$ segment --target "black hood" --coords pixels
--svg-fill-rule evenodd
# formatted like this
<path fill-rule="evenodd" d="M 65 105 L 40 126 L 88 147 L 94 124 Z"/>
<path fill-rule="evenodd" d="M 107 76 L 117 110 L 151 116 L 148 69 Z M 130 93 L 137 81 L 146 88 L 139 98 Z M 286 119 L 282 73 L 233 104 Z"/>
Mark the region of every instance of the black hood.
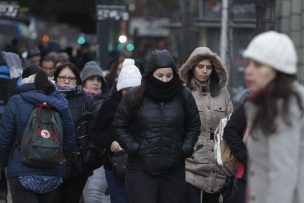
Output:
<path fill-rule="evenodd" d="M 145 78 L 149 75 L 153 73 L 155 70 L 159 68 L 170 67 L 172 68 L 174 73 L 177 73 L 176 66 L 176 64 L 172 56 L 169 51 L 165 50 L 153 50 L 148 59 L 146 68 L 144 69 L 143 78 Z"/>

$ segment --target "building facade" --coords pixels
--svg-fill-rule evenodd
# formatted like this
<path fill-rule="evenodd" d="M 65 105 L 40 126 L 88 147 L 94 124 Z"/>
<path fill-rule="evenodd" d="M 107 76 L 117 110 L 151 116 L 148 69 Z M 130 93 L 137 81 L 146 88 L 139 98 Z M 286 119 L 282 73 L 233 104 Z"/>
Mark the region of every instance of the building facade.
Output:
<path fill-rule="evenodd" d="M 233 102 L 237 105 L 241 100 L 246 89 L 246 86 L 244 82 L 244 73 L 246 62 L 242 55 L 243 51 L 247 46 L 251 39 L 255 36 L 256 32 L 255 6 L 255 2 L 251 0 L 229 0 L 228 13 L 228 30 L 226 34 L 228 35 L 228 45 L 226 48 L 226 57 L 227 55 L 226 65 L 230 75 L 229 88 Z M 195 8 L 198 8 L 193 26 L 195 27 L 199 34 L 198 39 L 198 46 L 206 46 L 219 54 L 220 54 L 220 42 L 221 28 L 222 0 L 198 0 Z"/>
<path fill-rule="evenodd" d="M 292 39 L 295 44 L 297 50 L 298 56 L 298 77 L 302 83 L 303 81 L 304 83 L 304 1 L 302 0 L 277 0 L 277 11 L 276 9 L 277 19 L 276 24 L 277 30 L 285 33 L 289 35 Z"/>

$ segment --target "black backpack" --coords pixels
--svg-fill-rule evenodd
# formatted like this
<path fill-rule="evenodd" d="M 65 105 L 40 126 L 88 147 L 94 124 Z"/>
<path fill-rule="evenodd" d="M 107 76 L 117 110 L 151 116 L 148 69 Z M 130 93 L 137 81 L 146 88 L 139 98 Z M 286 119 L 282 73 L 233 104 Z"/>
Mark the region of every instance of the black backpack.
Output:
<path fill-rule="evenodd" d="M 21 141 L 19 144 L 21 152 L 21 158 L 22 162 L 31 167 L 40 168 L 50 168 L 58 166 L 62 161 L 63 132 L 61 118 L 59 114 L 52 106 L 45 102 L 43 103 L 37 103 L 31 114 L 23 134 Z"/>
<path fill-rule="evenodd" d="M 94 145 L 94 143 L 90 142 L 89 135 L 89 127 L 91 123 L 93 118 L 93 114 L 85 110 L 75 124 L 75 128 L 76 142 L 70 159 L 66 165 L 66 177 L 73 177 L 81 175 L 92 175 L 93 171 L 101 166 L 103 161 L 103 151 Z"/>

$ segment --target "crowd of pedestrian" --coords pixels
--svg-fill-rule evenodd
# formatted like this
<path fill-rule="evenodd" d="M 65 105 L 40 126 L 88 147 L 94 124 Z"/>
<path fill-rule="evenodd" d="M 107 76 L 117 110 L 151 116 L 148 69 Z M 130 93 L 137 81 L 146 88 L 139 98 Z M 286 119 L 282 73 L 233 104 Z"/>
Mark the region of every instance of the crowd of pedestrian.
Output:
<path fill-rule="evenodd" d="M 72 58 L 67 52 L 61 51 L 58 44 L 51 44 L 48 51 L 43 53 L 36 47 L 29 47 L 27 57 L 22 59 L 17 53 L 6 51 L 0 52 L 0 188 L 0 202 L 15 203 L 215 203 L 304 203 L 304 142 L 304 88 L 297 80 L 297 56 L 293 42 L 287 35 L 273 31 L 257 35 L 250 43 L 242 55 L 247 61 L 244 78 L 249 90 L 241 104 L 234 109 L 228 89 L 229 73 L 222 59 L 213 51 L 206 47 L 196 47 L 186 61 L 180 67 L 168 50 L 153 50 L 144 62 L 118 55 L 109 65 L 109 75 L 105 73 L 84 46 L 78 58 Z M 220 125 L 225 118 L 227 123 L 220 131 Z M 224 161 L 227 156 L 232 157 L 228 163 Z"/>

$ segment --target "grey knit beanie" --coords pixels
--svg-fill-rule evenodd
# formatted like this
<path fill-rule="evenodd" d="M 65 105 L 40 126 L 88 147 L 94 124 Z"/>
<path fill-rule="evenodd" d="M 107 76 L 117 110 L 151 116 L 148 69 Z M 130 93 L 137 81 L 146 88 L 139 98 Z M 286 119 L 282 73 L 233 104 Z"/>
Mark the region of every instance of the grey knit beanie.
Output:
<path fill-rule="evenodd" d="M 100 76 L 103 80 L 103 77 L 102 68 L 99 66 L 98 65 L 95 61 L 89 61 L 91 62 L 87 62 L 84 67 L 80 74 L 80 77 L 83 83 L 85 82 L 85 80 L 92 76 Z"/>

